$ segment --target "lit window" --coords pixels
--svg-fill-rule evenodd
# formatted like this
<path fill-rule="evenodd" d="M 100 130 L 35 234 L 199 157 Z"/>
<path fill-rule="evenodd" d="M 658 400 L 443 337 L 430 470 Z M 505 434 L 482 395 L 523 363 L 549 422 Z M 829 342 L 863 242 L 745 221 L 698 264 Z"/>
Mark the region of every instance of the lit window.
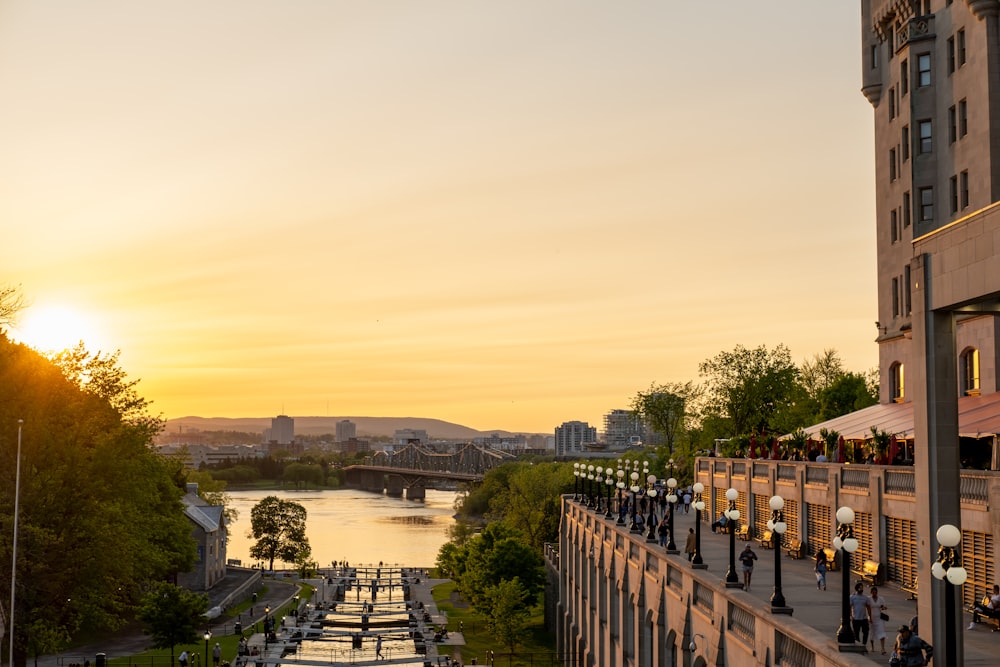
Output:
<path fill-rule="evenodd" d="M 979 352 L 976 348 L 971 348 L 962 353 L 960 361 L 960 379 L 962 392 L 967 395 L 979 395 L 980 391 L 979 366 Z"/>
<path fill-rule="evenodd" d="M 923 187 L 918 190 L 919 200 L 920 222 L 926 222 L 932 221 L 934 216 L 934 200 L 933 187 Z"/>
<path fill-rule="evenodd" d="M 918 80 L 917 87 L 925 87 L 931 85 L 931 58 L 930 54 L 920 54 L 917 58 Z"/>
<path fill-rule="evenodd" d="M 892 365 L 890 369 L 890 398 L 896 402 L 902 402 L 904 398 L 904 369 L 903 364 L 897 362 Z"/>

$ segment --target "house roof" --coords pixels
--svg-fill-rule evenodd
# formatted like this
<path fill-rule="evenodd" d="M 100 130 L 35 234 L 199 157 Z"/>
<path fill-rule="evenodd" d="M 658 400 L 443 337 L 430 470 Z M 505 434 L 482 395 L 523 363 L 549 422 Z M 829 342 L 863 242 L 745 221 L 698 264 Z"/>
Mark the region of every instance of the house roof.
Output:
<path fill-rule="evenodd" d="M 837 431 L 847 440 L 864 440 L 872 437 L 872 426 L 901 438 L 912 438 L 914 434 L 914 407 L 912 402 L 879 404 L 808 427 L 804 429 L 813 439 L 817 439 L 821 429 Z M 987 395 L 962 397 L 958 400 L 959 418 L 959 435 L 963 437 L 983 437 L 1000 433 L 1000 393 L 992 393 Z"/>
<path fill-rule="evenodd" d="M 223 524 L 223 513 L 224 507 L 220 505 L 211 505 L 207 504 L 195 493 L 188 493 L 182 497 L 182 502 L 184 506 L 185 515 L 198 525 L 207 533 L 216 532 Z"/>

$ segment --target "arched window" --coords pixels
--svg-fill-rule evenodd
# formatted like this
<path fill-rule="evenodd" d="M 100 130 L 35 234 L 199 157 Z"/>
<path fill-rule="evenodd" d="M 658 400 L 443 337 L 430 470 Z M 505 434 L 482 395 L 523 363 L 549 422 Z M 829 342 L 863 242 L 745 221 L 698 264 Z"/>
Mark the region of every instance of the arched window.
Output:
<path fill-rule="evenodd" d="M 904 398 L 904 367 L 902 363 L 896 362 L 890 368 L 890 399 L 895 402 L 903 402 Z"/>
<path fill-rule="evenodd" d="M 980 395 L 979 368 L 979 353 L 977 348 L 968 348 L 960 355 L 959 378 L 961 392 L 965 395 Z"/>

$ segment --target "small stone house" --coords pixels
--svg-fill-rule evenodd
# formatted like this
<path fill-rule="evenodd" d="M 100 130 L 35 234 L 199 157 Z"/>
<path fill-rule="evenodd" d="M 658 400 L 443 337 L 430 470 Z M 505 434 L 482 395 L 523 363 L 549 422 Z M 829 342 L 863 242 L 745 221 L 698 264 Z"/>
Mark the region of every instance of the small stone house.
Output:
<path fill-rule="evenodd" d="M 226 577 L 226 543 L 227 531 L 223 505 L 210 505 L 199 496 L 197 483 L 187 483 L 187 493 L 181 498 L 185 513 L 192 525 L 192 536 L 196 542 L 198 555 L 194 568 L 188 572 L 178 574 L 177 584 L 192 591 L 207 591 Z"/>

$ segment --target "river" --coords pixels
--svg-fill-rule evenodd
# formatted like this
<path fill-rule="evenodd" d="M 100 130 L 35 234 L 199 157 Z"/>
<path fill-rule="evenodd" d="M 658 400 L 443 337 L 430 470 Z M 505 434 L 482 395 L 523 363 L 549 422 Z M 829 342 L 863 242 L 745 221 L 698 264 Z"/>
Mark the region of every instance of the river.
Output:
<path fill-rule="evenodd" d="M 231 506 L 239 512 L 239 518 L 229 526 L 228 559 L 239 559 L 245 567 L 257 563 L 248 556 L 254 540 L 246 535 L 250 528 L 251 509 L 264 497 L 273 496 L 298 503 L 306 509 L 306 535 L 312 550 L 312 559 L 322 567 L 329 567 L 333 561 L 347 560 L 351 565 L 378 564 L 423 567 L 434 567 L 439 549 L 448 539 L 448 529 L 454 522 L 456 492 L 427 489 L 425 501 L 413 501 L 351 489 L 297 491 L 279 490 L 229 491 Z M 292 568 L 294 564 L 275 561 L 275 568 Z"/>

